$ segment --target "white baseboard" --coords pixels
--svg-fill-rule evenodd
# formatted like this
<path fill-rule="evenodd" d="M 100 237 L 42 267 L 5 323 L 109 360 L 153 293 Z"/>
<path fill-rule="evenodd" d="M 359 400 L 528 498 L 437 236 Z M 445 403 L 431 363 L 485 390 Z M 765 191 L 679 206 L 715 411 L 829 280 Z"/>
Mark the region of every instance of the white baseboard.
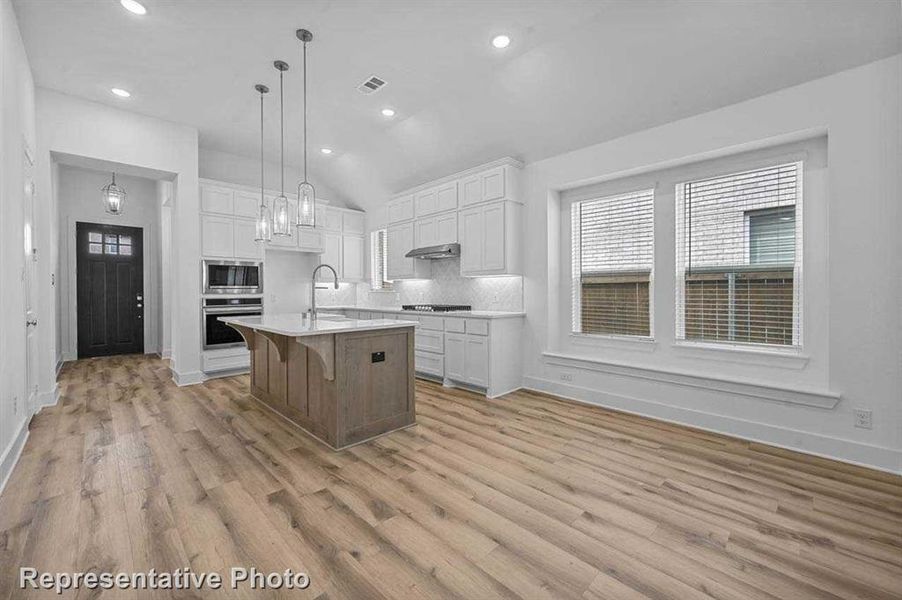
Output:
<path fill-rule="evenodd" d="M 171 347 L 167 349 L 163 349 L 161 353 L 160 354 L 162 359 L 170 359 L 172 355 Z"/>
<path fill-rule="evenodd" d="M 58 403 L 60 394 L 59 387 L 55 382 L 52 389 L 45 391 L 38 392 L 36 399 L 37 403 L 35 413 L 45 407 L 54 406 Z"/>
<path fill-rule="evenodd" d="M 30 419 L 23 419 L 18 429 L 9 444 L 0 457 L 0 494 L 4 489 L 6 484 L 19 458 L 27 440 L 29 432 L 28 425 Z"/>
<path fill-rule="evenodd" d="M 58 359 L 57 360 L 55 370 L 56 377 L 58 378 L 59 374 L 64 363 L 63 356 L 61 355 L 56 358 Z"/>
<path fill-rule="evenodd" d="M 902 475 L 902 451 L 891 448 L 824 436 L 798 430 L 724 416 L 606 392 L 600 390 L 562 383 L 538 377 L 528 376 L 524 378 L 524 388 L 547 393 L 586 404 L 594 405 L 752 441 L 888 472 Z"/>
<path fill-rule="evenodd" d="M 176 385 L 181 387 L 199 384 L 204 382 L 206 378 L 205 374 L 201 371 L 197 371 L 182 373 L 171 367 L 172 378 Z"/>

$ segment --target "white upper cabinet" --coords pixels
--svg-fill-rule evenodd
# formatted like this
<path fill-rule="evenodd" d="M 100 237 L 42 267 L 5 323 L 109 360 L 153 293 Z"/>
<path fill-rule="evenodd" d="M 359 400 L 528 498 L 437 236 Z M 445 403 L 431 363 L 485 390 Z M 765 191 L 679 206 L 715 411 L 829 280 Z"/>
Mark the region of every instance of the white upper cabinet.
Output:
<path fill-rule="evenodd" d="M 342 235 L 342 279 L 346 281 L 361 281 L 365 279 L 364 240 L 364 236 L 346 235 Z"/>
<path fill-rule="evenodd" d="M 436 193 L 437 199 L 437 207 L 439 212 L 454 210 L 458 209 L 458 182 L 457 180 L 441 185 L 437 189 Z"/>
<path fill-rule="evenodd" d="M 256 228 L 256 222 L 248 219 L 234 219 L 234 255 L 236 259 L 255 260 L 261 260 L 263 251 L 262 243 L 255 242 Z"/>
<path fill-rule="evenodd" d="M 342 276 L 341 270 L 342 262 L 342 238 L 341 234 L 328 232 L 321 233 L 322 238 L 323 252 L 320 256 L 320 264 L 327 264 L 333 267 L 341 280 Z M 321 281 L 332 281 L 332 274 L 324 269 L 319 272 L 318 279 Z"/>
<path fill-rule="evenodd" d="M 201 215 L 202 256 L 206 257 L 225 258 L 233 258 L 235 250 L 234 239 L 235 241 L 234 219 L 230 217 L 213 215 Z"/>
<path fill-rule="evenodd" d="M 388 272 L 388 280 L 401 279 L 419 279 L 431 277 L 431 266 L 430 261 L 410 258 L 405 257 L 405 254 L 415 247 L 414 223 L 409 222 L 389 226 L 387 230 Z"/>
<path fill-rule="evenodd" d="M 365 215 L 363 212 L 349 211 L 342 212 L 342 229 L 343 233 L 348 234 L 363 235 L 365 232 Z"/>
<path fill-rule="evenodd" d="M 455 210 L 454 212 L 439 214 L 434 216 L 418 219 L 414 222 L 415 230 L 415 234 L 414 247 L 422 247 L 453 243 L 458 241 L 458 214 Z"/>
<path fill-rule="evenodd" d="M 521 274 L 520 222 L 521 208 L 519 204 L 506 201 L 498 201 L 490 203 L 477 205 L 461 211 L 459 218 L 459 233 L 461 248 L 461 276 L 488 276 Z"/>
<path fill-rule="evenodd" d="M 432 188 L 416 193 L 414 196 L 414 212 L 417 217 L 433 214 L 438 211 L 437 194 L 437 188 Z"/>
<path fill-rule="evenodd" d="M 234 211 L 233 194 L 233 190 L 228 188 L 203 184 L 200 189 L 201 195 L 201 211 L 207 213 L 215 213 L 227 215 L 232 215 Z"/>
<path fill-rule="evenodd" d="M 260 196 L 259 192 L 255 193 L 240 190 L 234 192 L 234 212 L 235 216 L 253 218 L 257 216 L 260 203 Z"/>
<path fill-rule="evenodd" d="M 518 196 L 518 185 L 519 169 L 509 164 L 493 167 L 465 177 L 460 181 L 460 203 L 461 207 L 502 199 L 517 202 L 523 202 Z"/>
<path fill-rule="evenodd" d="M 455 180 L 450 182 L 434 187 L 423 190 L 414 194 L 414 208 L 415 216 L 418 218 L 441 212 L 456 210 L 458 206 L 458 182 Z"/>
<path fill-rule="evenodd" d="M 323 205 L 317 205 L 315 212 L 315 227 L 327 231 L 335 231 L 340 232 L 342 229 L 342 210 Z"/>
<path fill-rule="evenodd" d="M 389 202 L 388 207 L 388 222 L 391 223 L 403 222 L 414 218 L 414 195 L 407 195 L 395 199 Z"/>

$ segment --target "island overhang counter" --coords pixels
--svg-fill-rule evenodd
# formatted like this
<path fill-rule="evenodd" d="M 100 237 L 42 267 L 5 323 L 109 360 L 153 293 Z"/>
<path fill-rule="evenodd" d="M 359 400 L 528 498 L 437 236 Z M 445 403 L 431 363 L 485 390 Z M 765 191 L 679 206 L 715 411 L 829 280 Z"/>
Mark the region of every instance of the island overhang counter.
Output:
<path fill-rule="evenodd" d="M 414 351 L 414 322 L 387 320 L 357 320 L 338 317 L 321 316 L 311 323 L 300 314 L 279 314 L 249 317 L 220 317 L 221 321 L 236 329 L 243 338 L 251 354 L 250 394 L 265 406 L 336 450 L 415 424 Z"/>

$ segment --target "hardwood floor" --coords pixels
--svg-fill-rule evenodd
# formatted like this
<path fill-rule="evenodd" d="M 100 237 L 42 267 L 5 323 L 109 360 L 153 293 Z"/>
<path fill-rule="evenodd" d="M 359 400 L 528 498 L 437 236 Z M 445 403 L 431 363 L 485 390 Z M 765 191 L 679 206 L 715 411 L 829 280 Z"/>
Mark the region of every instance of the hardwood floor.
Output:
<path fill-rule="evenodd" d="M 179 567 L 227 573 L 231 566 L 256 567 L 259 571 L 306 570 L 312 581 L 307 592 L 234 590 L 200 593 L 173 593 L 173 597 L 446 598 L 724 598 L 902 598 L 902 477 L 521 391 L 495 400 L 425 382 L 417 382 L 418 426 L 336 454 L 263 410 L 247 393 L 247 376 L 222 379 L 186 388 L 175 387 L 162 360 L 136 356 L 68 362 L 61 372 L 61 403 L 36 415 L 25 450 L 0 500 L 0 599 L 32 597 L 15 588 L 20 564 L 52 572 L 173 570 Z M 139 598 L 142 593 L 105 591 L 101 598 Z M 78 598 L 95 597 L 83 589 Z"/>

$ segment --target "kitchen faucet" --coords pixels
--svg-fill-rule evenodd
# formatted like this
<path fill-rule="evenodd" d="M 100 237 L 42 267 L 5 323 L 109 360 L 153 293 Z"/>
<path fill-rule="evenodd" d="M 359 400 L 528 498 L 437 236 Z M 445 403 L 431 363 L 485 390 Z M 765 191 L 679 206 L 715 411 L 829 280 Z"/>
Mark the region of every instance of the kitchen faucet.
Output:
<path fill-rule="evenodd" d="M 317 266 L 313 271 L 311 278 L 311 303 L 310 316 L 311 324 L 316 323 L 317 314 L 315 294 L 316 288 L 316 278 L 320 269 L 327 268 L 332 272 L 334 279 L 334 289 L 338 289 L 339 285 L 337 273 L 333 267 L 324 263 Z"/>

